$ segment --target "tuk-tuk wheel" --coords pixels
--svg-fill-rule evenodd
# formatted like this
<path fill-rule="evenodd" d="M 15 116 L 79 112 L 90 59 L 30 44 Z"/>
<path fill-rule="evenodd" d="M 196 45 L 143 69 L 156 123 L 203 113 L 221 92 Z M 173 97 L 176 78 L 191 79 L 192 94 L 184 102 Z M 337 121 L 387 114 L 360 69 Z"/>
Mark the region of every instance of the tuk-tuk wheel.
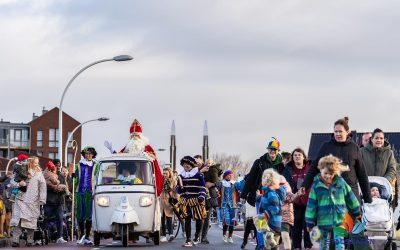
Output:
<path fill-rule="evenodd" d="M 155 245 L 159 245 L 160 243 L 160 233 L 161 232 L 158 231 L 154 232 L 153 241 Z"/>
<path fill-rule="evenodd" d="M 129 229 L 129 228 L 128 224 L 122 224 L 121 227 L 121 234 L 123 247 L 127 247 L 128 245 Z"/>
<path fill-rule="evenodd" d="M 99 246 L 100 244 L 100 234 L 96 231 L 94 231 L 94 242 L 93 242 L 95 246 Z"/>

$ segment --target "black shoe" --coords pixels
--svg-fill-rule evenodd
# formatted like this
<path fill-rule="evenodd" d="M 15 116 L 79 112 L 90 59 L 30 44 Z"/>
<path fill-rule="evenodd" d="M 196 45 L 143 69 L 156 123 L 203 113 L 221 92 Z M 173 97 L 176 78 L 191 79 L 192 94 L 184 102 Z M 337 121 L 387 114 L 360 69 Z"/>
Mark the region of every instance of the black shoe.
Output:
<path fill-rule="evenodd" d="M 208 237 L 202 237 L 201 243 L 204 244 L 209 244 L 210 243 L 207 238 Z"/>
<path fill-rule="evenodd" d="M 247 243 L 248 242 L 243 241 L 241 245 L 241 249 L 244 249 Z"/>

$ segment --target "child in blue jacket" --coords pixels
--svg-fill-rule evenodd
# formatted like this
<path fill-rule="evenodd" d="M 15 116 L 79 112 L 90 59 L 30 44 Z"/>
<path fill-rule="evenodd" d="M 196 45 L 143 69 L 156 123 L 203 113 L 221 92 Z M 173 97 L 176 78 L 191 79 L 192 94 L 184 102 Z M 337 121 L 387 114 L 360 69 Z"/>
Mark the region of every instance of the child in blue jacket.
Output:
<path fill-rule="evenodd" d="M 267 220 L 270 231 L 265 234 L 264 239 L 265 248 L 268 249 L 276 248 L 278 244 L 280 236 L 282 219 L 282 202 L 286 196 L 286 191 L 284 187 L 279 185 L 280 181 L 280 176 L 275 170 L 271 169 L 266 169 L 263 174 L 262 179 L 262 189 L 264 193 L 261 199 L 260 211 L 259 216 Z"/>

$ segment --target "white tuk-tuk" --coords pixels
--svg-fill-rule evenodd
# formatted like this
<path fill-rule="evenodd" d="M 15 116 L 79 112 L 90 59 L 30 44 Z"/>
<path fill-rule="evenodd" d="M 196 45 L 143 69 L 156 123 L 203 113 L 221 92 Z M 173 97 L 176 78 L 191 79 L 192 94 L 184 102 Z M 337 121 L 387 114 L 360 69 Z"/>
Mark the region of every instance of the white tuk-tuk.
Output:
<path fill-rule="evenodd" d="M 94 195 L 93 218 L 94 245 L 100 245 L 100 238 L 108 238 L 121 239 L 122 243 L 125 248 L 130 240 L 138 240 L 139 235 L 147 238 L 151 238 L 156 245 L 159 245 L 160 237 L 160 222 L 161 218 L 159 201 L 156 195 L 156 185 L 153 162 L 144 155 L 116 154 L 100 159 L 100 168 L 96 178 Z"/>

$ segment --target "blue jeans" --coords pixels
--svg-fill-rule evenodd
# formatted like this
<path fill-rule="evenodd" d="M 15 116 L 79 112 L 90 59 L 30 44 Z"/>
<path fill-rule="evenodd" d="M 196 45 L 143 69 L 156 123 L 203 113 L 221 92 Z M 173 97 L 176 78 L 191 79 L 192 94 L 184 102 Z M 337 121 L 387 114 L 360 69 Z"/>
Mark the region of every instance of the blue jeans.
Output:
<path fill-rule="evenodd" d="M 321 231 L 320 248 L 320 250 L 327 250 L 331 249 L 328 247 L 333 244 L 334 244 L 336 250 L 341 250 L 345 249 L 344 242 L 344 238 L 340 236 L 339 236 L 332 231 L 319 230 Z M 333 234 L 333 237 L 331 237 L 331 234 Z"/>
<path fill-rule="evenodd" d="M 48 226 L 49 221 L 53 220 L 56 222 L 57 232 L 57 239 L 61 237 L 63 237 L 63 206 L 61 205 L 45 205 L 44 208 L 44 212 L 46 219 L 46 223 Z"/>

